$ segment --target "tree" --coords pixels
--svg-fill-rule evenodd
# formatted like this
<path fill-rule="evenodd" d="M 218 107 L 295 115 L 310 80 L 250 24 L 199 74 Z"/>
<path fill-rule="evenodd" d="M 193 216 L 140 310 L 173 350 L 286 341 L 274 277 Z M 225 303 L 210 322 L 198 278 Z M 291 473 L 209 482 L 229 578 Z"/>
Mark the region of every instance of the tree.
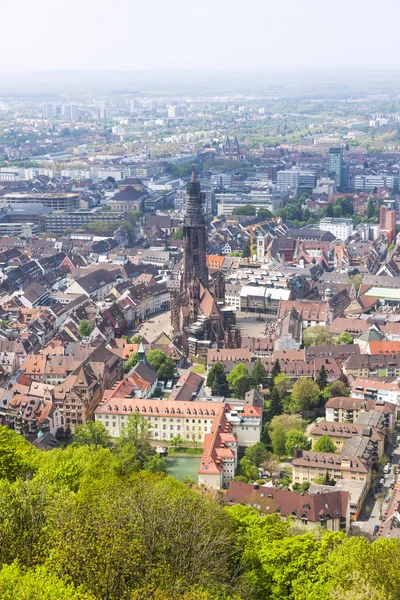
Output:
<path fill-rule="evenodd" d="M 264 456 L 264 457 L 263 461 L 261 465 L 265 472 L 270 476 L 279 469 L 279 461 L 277 456 L 269 452 Z"/>
<path fill-rule="evenodd" d="M 104 424 L 99 422 L 88 421 L 86 424 L 75 427 L 74 442 L 77 445 L 91 445 L 97 448 L 100 446 L 105 448 L 110 446 L 111 442 L 109 434 Z"/>
<path fill-rule="evenodd" d="M 320 452 L 335 453 L 337 449 L 335 445 L 331 439 L 328 435 L 322 435 L 317 441 L 314 445 L 313 451 L 318 452 Z"/>
<path fill-rule="evenodd" d="M 301 450 L 305 450 L 309 448 L 309 443 L 308 439 L 305 434 L 297 430 L 290 430 L 286 435 L 285 441 L 285 445 L 286 455 L 293 456 L 293 452 L 295 445 Z"/>
<path fill-rule="evenodd" d="M 249 258 L 250 256 L 250 248 L 248 244 L 244 246 L 243 249 L 241 253 L 241 257 L 244 258 Z"/>
<path fill-rule="evenodd" d="M 267 450 L 265 446 L 262 442 L 258 442 L 251 447 L 246 448 L 245 455 L 250 461 L 254 466 L 260 467 L 261 463 L 264 461 L 267 455 Z"/>
<path fill-rule="evenodd" d="M 272 219 L 273 217 L 273 215 L 268 209 L 262 208 L 259 211 L 258 216 L 262 219 Z"/>
<path fill-rule="evenodd" d="M 142 339 L 143 339 L 143 335 L 139 334 L 137 334 L 131 338 L 131 342 L 129 343 L 135 344 L 139 344 Z"/>
<path fill-rule="evenodd" d="M 25 599 L 34 600 L 54 600 L 57 598 L 65 600 L 95 600 L 94 596 L 80 588 L 76 588 L 73 584 L 67 582 L 60 578 L 50 570 L 42 566 L 38 566 L 34 569 L 24 569 L 16 562 L 9 565 L 3 565 L 0 574 L 0 596 L 4 599 L 10 599 L 21 600 Z"/>
<path fill-rule="evenodd" d="M 183 226 L 181 226 L 177 228 L 173 234 L 173 239 L 176 240 L 183 240 Z"/>
<path fill-rule="evenodd" d="M 273 379 L 273 392 L 275 388 L 278 393 L 281 400 L 288 394 L 291 387 L 291 381 L 289 376 L 284 373 L 280 373 Z"/>
<path fill-rule="evenodd" d="M 350 281 L 353 285 L 356 293 L 358 293 L 360 287 L 363 279 L 363 275 L 361 274 L 355 274 L 357 275 L 350 276 Z"/>
<path fill-rule="evenodd" d="M 87 337 L 90 335 L 93 328 L 92 322 L 88 320 L 82 319 L 80 321 L 78 330 L 80 335 L 83 337 Z"/>
<path fill-rule="evenodd" d="M 152 350 L 148 352 L 146 359 L 149 365 L 156 371 L 158 379 L 165 380 L 172 379 L 174 375 L 175 369 L 175 364 L 172 358 L 166 355 L 166 353 L 161 350 Z"/>
<path fill-rule="evenodd" d="M 131 454 L 133 459 L 138 461 L 143 466 L 150 456 L 153 455 L 153 450 L 151 444 L 151 425 L 147 419 L 138 414 L 130 414 L 126 422 L 122 429 L 122 434 L 117 443 L 117 448 L 119 451 L 126 450 L 128 454 Z"/>
<path fill-rule="evenodd" d="M 228 384 L 224 366 L 220 362 L 216 362 L 211 368 L 208 374 L 206 382 L 207 387 L 210 387 L 213 395 L 227 397 L 229 394 L 229 386 Z"/>
<path fill-rule="evenodd" d="M 245 365 L 243 363 L 239 363 L 233 367 L 231 371 L 228 375 L 227 380 L 232 390 L 233 394 L 240 398 L 244 398 L 245 395 L 250 388 L 251 381 Z"/>
<path fill-rule="evenodd" d="M 256 386 L 263 385 L 265 384 L 267 378 L 267 374 L 265 368 L 260 359 L 257 359 L 254 364 L 252 369 L 251 376 L 251 377 L 253 381 Z"/>
<path fill-rule="evenodd" d="M 303 342 L 306 347 L 328 345 L 332 344 L 333 339 L 332 335 L 326 327 L 318 325 L 312 326 L 304 330 L 303 335 Z"/>
<path fill-rule="evenodd" d="M 165 459 L 156 455 L 150 456 L 147 460 L 144 465 L 144 470 L 154 473 L 168 473 L 167 466 Z"/>
<path fill-rule="evenodd" d="M 274 454 L 276 454 L 280 458 L 285 455 L 286 449 L 286 435 L 283 427 L 279 426 L 273 431 L 271 438 L 272 446 Z"/>
<path fill-rule="evenodd" d="M 138 352 L 135 352 L 129 356 L 125 363 L 124 371 L 127 373 L 137 364 L 138 360 Z"/>
<path fill-rule="evenodd" d="M 325 368 L 324 364 L 322 364 L 319 370 L 315 381 L 318 386 L 320 390 L 324 390 L 324 389 L 327 384 L 328 379 L 327 372 Z"/>
<path fill-rule="evenodd" d="M 282 412 L 282 407 L 281 396 L 278 388 L 274 387 L 272 390 L 269 401 L 269 405 L 270 417 L 271 419 L 276 416 L 281 414 Z"/>
<path fill-rule="evenodd" d="M 318 385 L 310 379 L 303 377 L 297 380 L 293 387 L 292 394 L 292 402 L 291 406 L 293 411 L 303 414 L 314 407 L 318 404 L 320 392 Z"/>
<path fill-rule="evenodd" d="M 271 373 L 271 379 L 273 383 L 276 377 L 281 371 L 280 363 L 278 359 L 276 359 L 272 368 Z"/>
<path fill-rule="evenodd" d="M 336 340 L 336 344 L 353 344 L 353 338 L 349 332 L 348 331 L 344 331 L 343 333 L 338 336 Z"/>
<path fill-rule="evenodd" d="M 176 435 L 178 436 L 173 436 L 169 441 L 170 446 L 177 447 L 182 445 L 185 443 L 183 439 L 180 435 Z"/>
<path fill-rule="evenodd" d="M 233 209 L 232 214 L 236 215 L 255 216 L 256 214 L 256 207 L 253 205 L 244 205 L 246 206 L 238 207 Z"/>
<path fill-rule="evenodd" d="M 330 384 L 329 389 L 330 397 L 337 397 L 341 396 L 345 397 L 349 397 L 349 390 L 341 380 L 340 379 L 335 381 Z"/>
<path fill-rule="evenodd" d="M 372 196 L 370 196 L 368 200 L 367 207 L 367 217 L 368 219 L 372 219 L 373 218 L 375 213 L 375 209 L 374 202 Z"/>
<path fill-rule="evenodd" d="M 387 255 L 388 255 L 396 248 L 396 244 L 393 243 L 389 245 L 387 251 Z"/>

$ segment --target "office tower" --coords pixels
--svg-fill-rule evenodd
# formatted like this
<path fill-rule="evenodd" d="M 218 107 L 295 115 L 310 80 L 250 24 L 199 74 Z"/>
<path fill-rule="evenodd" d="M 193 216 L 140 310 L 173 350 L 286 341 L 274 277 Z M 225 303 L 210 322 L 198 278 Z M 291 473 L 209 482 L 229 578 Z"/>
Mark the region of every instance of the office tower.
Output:
<path fill-rule="evenodd" d="M 78 105 L 74 104 L 71 104 L 71 119 L 73 120 L 77 120 L 79 117 L 79 110 Z"/>
<path fill-rule="evenodd" d="M 329 148 L 329 171 L 330 175 L 334 177 L 336 184 L 337 188 L 342 187 L 343 177 L 344 176 L 343 169 L 344 165 L 343 160 L 343 153 L 342 148 Z"/>
<path fill-rule="evenodd" d="M 42 111 L 43 117 L 44 119 L 48 119 L 53 117 L 53 105 L 50 103 L 46 103 L 42 105 Z"/>
<path fill-rule="evenodd" d="M 105 108 L 98 108 L 97 111 L 97 118 L 98 120 L 102 120 L 107 118 L 107 112 Z"/>

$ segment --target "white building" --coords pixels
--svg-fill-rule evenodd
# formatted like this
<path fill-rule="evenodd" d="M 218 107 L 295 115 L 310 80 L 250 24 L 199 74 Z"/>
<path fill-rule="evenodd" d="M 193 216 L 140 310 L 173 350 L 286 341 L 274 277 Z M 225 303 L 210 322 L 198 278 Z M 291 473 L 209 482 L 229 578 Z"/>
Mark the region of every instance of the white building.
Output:
<path fill-rule="evenodd" d="M 354 226 L 352 219 L 340 218 L 326 217 L 323 219 L 321 219 L 319 226 L 320 230 L 325 231 L 329 231 L 338 239 L 344 241 L 352 234 Z"/>

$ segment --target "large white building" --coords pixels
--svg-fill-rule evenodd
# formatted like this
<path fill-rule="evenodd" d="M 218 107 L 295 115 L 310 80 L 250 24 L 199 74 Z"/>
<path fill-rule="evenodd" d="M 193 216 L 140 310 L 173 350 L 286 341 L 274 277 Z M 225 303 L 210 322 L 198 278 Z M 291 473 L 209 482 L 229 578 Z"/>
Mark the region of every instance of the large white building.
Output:
<path fill-rule="evenodd" d="M 340 218 L 326 217 L 323 219 L 321 219 L 319 226 L 320 230 L 324 231 L 328 231 L 332 233 L 337 239 L 344 241 L 352 234 L 354 226 L 352 219 Z"/>
<path fill-rule="evenodd" d="M 119 438 L 130 414 L 138 414 L 148 419 L 153 439 L 166 442 L 177 435 L 187 441 L 203 444 L 204 450 L 199 470 L 199 483 L 217 489 L 228 486 L 235 475 L 237 464 L 237 451 L 239 446 L 252 446 L 260 440 L 262 421 L 262 408 L 250 405 L 218 402 L 206 398 L 202 401 L 189 401 L 129 398 L 111 396 L 95 411 L 95 420 L 103 423 L 112 437 Z"/>

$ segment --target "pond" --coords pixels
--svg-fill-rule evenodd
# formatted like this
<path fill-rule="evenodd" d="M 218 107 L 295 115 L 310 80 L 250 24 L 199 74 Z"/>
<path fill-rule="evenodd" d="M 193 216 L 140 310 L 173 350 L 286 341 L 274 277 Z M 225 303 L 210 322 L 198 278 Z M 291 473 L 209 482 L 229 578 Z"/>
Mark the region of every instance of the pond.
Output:
<path fill-rule="evenodd" d="M 200 465 L 201 456 L 181 456 L 177 457 L 167 457 L 166 460 L 168 471 L 173 476 L 180 481 L 182 481 L 186 478 L 190 478 L 197 483 L 198 477 L 197 471 Z"/>

